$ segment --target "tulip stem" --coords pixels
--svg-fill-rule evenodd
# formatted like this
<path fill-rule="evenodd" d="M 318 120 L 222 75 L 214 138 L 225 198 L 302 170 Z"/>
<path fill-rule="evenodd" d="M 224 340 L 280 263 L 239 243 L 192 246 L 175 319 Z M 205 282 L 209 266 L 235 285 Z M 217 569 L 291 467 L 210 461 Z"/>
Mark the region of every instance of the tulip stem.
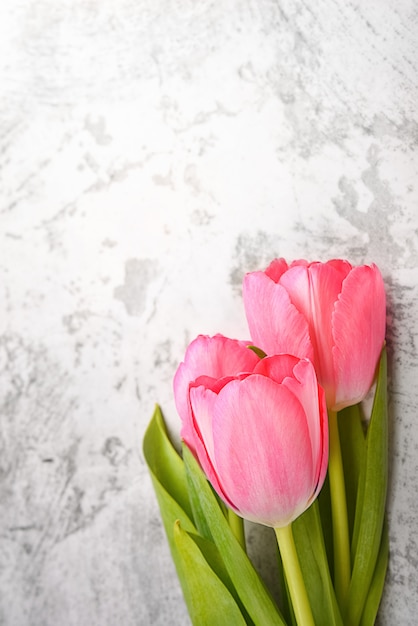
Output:
<path fill-rule="evenodd" d="M 228 520 L 229 525 L 236 539 L 237 539 L 244 551 L 246 551 L 246 544 L 244 526 L 244 520 L 239 516 L 232 510 L 228 508 L 227 510 Z"/>
<path fill-rule="evenodd" d="M 351 566 L 346 493 L 341 450 L 338 426 L 337 412 L 329 410 L 329 476 L 331 496 L 331 503 L 333 534 L 334 552 L 334 576 L 336 596 L 341 609 L 344 610 L 351 576 Z"/>
<path fill-rule="evenodd" d="M 291 523 L 287 526 L 274 529 L 276 536 L 282 560 L 285 574 L 296 619 L 298 626 L 315 626 L 311 609 L 294 541 Z"/>

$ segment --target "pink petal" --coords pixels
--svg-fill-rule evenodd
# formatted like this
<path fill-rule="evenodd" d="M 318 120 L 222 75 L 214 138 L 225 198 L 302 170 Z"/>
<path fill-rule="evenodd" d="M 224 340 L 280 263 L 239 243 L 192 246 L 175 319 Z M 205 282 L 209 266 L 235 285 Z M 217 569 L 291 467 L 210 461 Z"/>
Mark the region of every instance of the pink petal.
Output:
<path fill-rule="evenodd" d="M 324 388 L 327 396 L 332 395 L 335 387 L 334 376 L 334 366 L 332 358 L 333 339 L 331 324 L 331 319 L 335 304 L 342 287 L 344 275 L 342 271 L 345 266 L 332 263 L 313 263 L 308 266 L 294 265 L 287 273 L 283 275 L 280 282 L 288 291 L 291 301 L 304 316 L 308 322 L 311 339 L 314 349 L 314 361 L 318 379 L 320 383 Z"/>
<path fill-rule="evenodd" d="M 279 384 L 282 384 L 283 380 L 294 375 L 294 367 L 300 362 L 298 357 L 286 354 L 282 354 L 278 355 L 263 358 L 256 366 L 253 373 L 256 374 L 260 374 L 266 376 Z"/>
<path fill-rule="evenodd" d="M 338 259 L 333 259 L 328 261 L 327 261 L 326 265 L 332 266 L 337 272 L 339 272 L 343 280 L 346 276 L 347 276 L 352 269 L 352 265 L 346 260 Z"/>
<path fill-rule="evenodd" d="M 190 410 L 189 405 L 189 384 L 197 377 L 191 373 L 186 363 L 181 362 L 174 376 L 173 383 L 174 398 L 177 410 L 182 421 L 183 425 L 187 422 Z"/>
<path fill-rule="evenodd" d="M 195 340 L 191 342 L 187 349 L 184 362 L 180 364 L 175 374 L 173 384 L 176 406 L 181 419 L 185 420 L 189 412 L 188 397 L 189 384 L 201 376 L 207 376 L 218 379 L 227 376 L 234 376 L 241 372 L 251 372 L 260 358 L 247 347 L 251 343 L 227 338 L 219 334 L 213 337 L 199 335 Z"/>
<path fill-rule="evenodd" d="M 311 501 L 315 499 L 319 493 L 323 485 L 326 475 L 328 467 L 329 451 L 329 445 L 328 414 L 325 394 L 322 388 L 318 387 L 319 410 L 320 420 L 320 426 L 322 437 L 322 447 L 321 452 L 322 456 L 318 460 L 317 471 L 318 473 L 316 489 Z"/>
<path fill-rule="evenodd" d="M 333 409 L 337 410 L 360 401 L 364 398 L 372 385 L 385 336 L 386 314 L 386 300 L 383 279 L 377 267 L 374 265 L 354 267 L 343 283 L 341 294 L 335 307 L 335 311 L 332 318 L 332 329 L 335 345 L 333 352 L 333 357 L 336 376 L 336 394 Z"/>
<path fill-rule="evenodd" d="M 325 478 L 328 466 L 328 413 L 325 393 L 322 387 L 318 385 L 314 367 L 310 361 L 303 359 L 294 367 L 294 378 L 288 378 L 283 381 L 283 385 L 292 390 L 303 406 L 305 413 L 311 442 L 312 452 L 312 457 L 315 465 L 316 483 L 316 489 L 311 501 L 313 501 L 321 489 Z"/>
<path fill-rule="evenodd" d="M 210 390 L 201 386 L 199 387 L 194 387 L 190 389 L 190 399 L 192 419 L 190 425 L 186 426 L 187 422 L 183 424 L 183 428 L 181 434 L 182 438 L 192 451 L 199 462 L 204 472 L 215 489 L 218 493 L 227 503 L 232 504 L 222 487 L 213 464 L 214 458 L 214 451 L 212 425 L 212 419 L 214 408 L 217 398 L 217 394 Z"/>
<path fill-rule="evenodd" d="M 318 385 L 314 367 L 312 363 L 305 359 L 300 360 L 290 355 L 277 355 L 265 358 L 255 367 L 254 374 L 264 375 L 288 388 L 301 403 L 304 409 L 310 437 L 313 461 L 317 463 L 316 471 L 319 489 L 321 488 L 324 480 L 328 461 L 328 418 L 324 391 Z"/>
<path fill-rule="evenodd" d="M 259 347 L 269 354 L 287 353 L 302 357 L 312 358 L 313 356 L 307 321 L 292 303 L 287 292 L 281 285 L 274 282 L 263 272 L 254 272 L 246 275 L 244 279 L 243 288 L 244 305 L 251 336 L 255 345 Z"/>
<path fill-rule="evenodd" d="M 286 526 L 305 509 L 316 487 L 310 440 L 304 412 L 300 403 L 288 389 L 263 376 L 252 375 L 242 381 L 233 381 L 220 392 L 214 408 L 213 429 L 215 456 L 215 465 L 218 476 L 222 476 L 222 486 L 237 510 L 245 517 L 272 526 Z"/>
<path fill-rule="evenodd" d="M 214 451 L 212 427 L 212 420 L 214 408 L 217 396 L 222 389 L 233 380 L 242 380 L 250 374 L 241 374 L 236 377 L 230 376 L 218 379 L 202 376 L 189 385 L 189 404 L 191 411 L 191 419 L 188 418 L 184 423 L 184 428 L 182 432 L 182 437 L 186 442 L 189 437 L 190 442 L 194 441 L 196 436 L 200 438 L 212 463 L 214 459 Z"/>
<path fill-rule="evenodd" d="M 212 427 L 212 419 L 215 403 L 217 399 L 217 394 L 202 386 L 190 388 L 190 402 L 192 410 L 193 420 L 193 427 L 195 435 L 201 440 L 205 448 L 207 455 L 213 464 L 214 456 L 213 434 Z"/>
<path fill-rule="evenodd" d="M 318 384 L 313 364 L 307 360 L 301 360 L 295 365 L 292 377 L 288 377 L 283 381 L 283 385 L 289 389 L 301 403 L 304 409 L 309 432 L 313 461 L 318 464 L 316 473 L 319 477 L 319 467 L 322 463 L 323 451 L 323 422 L 328 419 L 327 416 L 326 406 L 320 406 L 320 394 L 324 395 L 322 388 L 318 389 Z M 320 408 L 325 413 L 320 415 Z"/>
<path fill-rule="evenodd" d="M 265 271 L 265 273 L 273 282 L 277 283 L 284 272 L 288 270 L 288 265 L 284 258 L 275 258 L 270 264 Z"/>

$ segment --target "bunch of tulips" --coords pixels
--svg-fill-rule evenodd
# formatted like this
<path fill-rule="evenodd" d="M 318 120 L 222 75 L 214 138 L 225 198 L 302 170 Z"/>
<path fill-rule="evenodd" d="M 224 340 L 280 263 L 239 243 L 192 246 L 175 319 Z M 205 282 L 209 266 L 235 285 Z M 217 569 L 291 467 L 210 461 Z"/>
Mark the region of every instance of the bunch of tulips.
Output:
<path fill-rule="evenodd" d="M 165 528 L 192 622 L 197 626 L 255 624 L 259 626 L 280 625 L 369 626 L 374 625 L 382 594 L 388 559 L 388 535 L 384 517 L 387 482 L 387 422 L 385 336 L 386 309 L 383 279 L 376 265 L 353 266 L 344 259 L 310 263 L 300 260 L 289 264 L 283 259 L 274 259 L 266 270 L 248 273 L 243 280 L 243 298 L 251 340 L 243 341 L 218 335 L 197 337 L 190 345 L 174 376 L 174 396 L 181 423 L 182 455 L 177 454 L 168 437 L 161 412 L 158 406 L 144 439 L 144 451 L 159 502 Z M 277 579 L 280 601 L 276 603 L 247 556 L 244 519 L 273 528 L 277 538 Z M 361 403 L 375 384 L 372 413 L 365 416 Z"/>

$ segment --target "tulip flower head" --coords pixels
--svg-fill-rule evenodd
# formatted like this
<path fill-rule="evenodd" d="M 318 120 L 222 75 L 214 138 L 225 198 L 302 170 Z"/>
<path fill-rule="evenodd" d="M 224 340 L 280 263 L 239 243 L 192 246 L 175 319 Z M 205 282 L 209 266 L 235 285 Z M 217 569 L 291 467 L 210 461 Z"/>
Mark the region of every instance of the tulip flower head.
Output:
<path fill-rule="evenodd" d="M 279 355 L 260 359 L 242 343 L 219 336 L 213 338 L 199 337 L 189 346 L 184 362 L 179 366 L 174 381 L 174 394 L 182 421 L 182 438 L 194 453 L 206 475 L 221 498 L 242 517 L 276 528 L 286 526 L 308 508 L 320 491 L 326 474 L 328 458 L 328 425 L 324 392 L 318 384 L 312 362 L 289 355 Z M 225 363 L 234 364 L 235 371 L 225 371 Z M 211 372 L 207 370 L 207 364 L 217 364 Z M 220 376 L 212 375 L 219 366 Z"/>
<path fill-rule="evenodd" d="M 385 336 L 386 307 L 384 285 L 379 269 L 374 264 L 355 267 L 343 260 L 309 263 L 303 260 L 296 261 L 289 265 L 284 259 L 275 259 L 264 272 L 251 272 L 245 276 L 243 286 L 244 303 L 251 336 L 254 343 L 268 354 L 287 353 L 313 360 L 319 382 L 325 390 L 328 408 L 335 411 L 363 400 L 372 385 Z"/>
<path fill-rule="evenodd" d="M 188 345 L 184 362 L 181 363 L 176 372 L 174 380 L 174 394 L 176 406 L 182 422 L 182 432 L 191 443 L 191 438 L 187 433 L 188 429 L 192 427 L 192 422 L 190 404 L 188 392 L 190 382 L 201 376 L 205 376 L 217 379 L 235 375 L 240 372 L 251 372 L 260 359 L 253 351 L 248 348 L 252 343 L 228 338 L 220 334 L 211 337 L 200 335 Z"/>

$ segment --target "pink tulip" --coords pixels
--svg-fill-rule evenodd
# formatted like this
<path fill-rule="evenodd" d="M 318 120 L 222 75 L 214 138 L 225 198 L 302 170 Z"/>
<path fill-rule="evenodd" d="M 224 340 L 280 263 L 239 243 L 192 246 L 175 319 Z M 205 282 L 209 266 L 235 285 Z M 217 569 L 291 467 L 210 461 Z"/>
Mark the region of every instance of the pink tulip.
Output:
<path fill-rule="evenodd" d="M 313 365 L 307 360 L 287 355 L 275 356 L 247 363 L 247 371 L 243 370 L 239 360 L 237 370 L 221 377 L 207 375 L 205 368 L 208 362 L 222 364 L 236 359 L 242 345 L 223 338 L 223 352 L 219 351 L 221 338 L 200 337 L 193 342 L 186 353 L 185 362 L 180 365 L 174 380 L 174 393 L 183 423 L 182 438 L 195 454 L 208 478 L 221 498 L 242 517 L 273 527 L 286 526 L 308 508 L 320 491 L 326 474 L 328 458 L 328 426 L 324 392 L 318 385 Z M 186 371 L 195 372 L 186 385 Z M 202 367 L 199 374 L 199 351 L 202 359 Z M 231 346 L 235 355 L 228 354 Z"/>
<path fill-rule="evenodd" d="M 300 260 L 288 265 L 284 259 L 275 259 L 264 272 L 251 272 L 244 277 L 244 303 L 251 336 L 254 343 L 268 354 L 287 353 L 311 359 L 314 363 L 318 379 L 325 390 L 328 408 L 335 411 L 359 402 L 365 397 L 372 384 L 385 336 L 385 293 L 382 277 L 376 265 L 354 267 L 345 260 L 333 260 L 323 263 Z"/>
<path fill-rule="evenodd" d="M 177 369 L 174 380 L 174 393 L 176 406 L 182 421 L 182 435 L 185 440 L 191 441 L 190 434 L 193 430 L 189 394 L 189 384 L 201 376 L 205 376 L 216 379 L 221 379 L 227 376 L 234 376 L 241 372 L 251 372 L 260 359 L 248 346 L 252 343 L 228 338 L 220 334 L 211 337 L 200 335 L 193 341 L 188 346 L 184 362 Z"/>

